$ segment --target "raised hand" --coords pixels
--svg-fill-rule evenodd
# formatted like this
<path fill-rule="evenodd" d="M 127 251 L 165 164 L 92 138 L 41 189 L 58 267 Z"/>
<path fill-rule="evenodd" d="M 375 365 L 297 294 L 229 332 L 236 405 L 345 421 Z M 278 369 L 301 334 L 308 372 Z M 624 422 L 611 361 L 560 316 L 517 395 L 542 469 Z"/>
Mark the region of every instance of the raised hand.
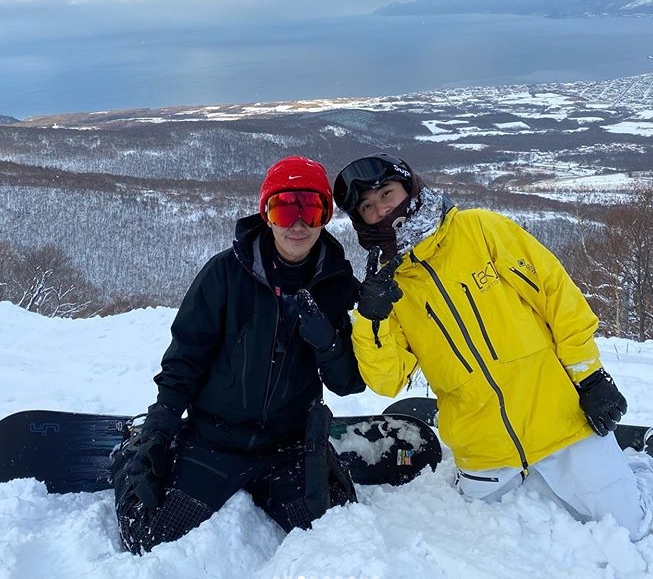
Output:
<path fill-rule="evenodd" d="M 394 273 L 401 263 L 402 255 L 397 255 L 378 271 L 378 264 L 381 250 L 377 245 L 370 250 L 366 266 L 366 276 L 364 281 L 361 285 L 359 297 L 358 312 L 366 318 L 376 322 L 387 318 L 392 310 L 394 304 L 404 295 L 393 277 Z"/>

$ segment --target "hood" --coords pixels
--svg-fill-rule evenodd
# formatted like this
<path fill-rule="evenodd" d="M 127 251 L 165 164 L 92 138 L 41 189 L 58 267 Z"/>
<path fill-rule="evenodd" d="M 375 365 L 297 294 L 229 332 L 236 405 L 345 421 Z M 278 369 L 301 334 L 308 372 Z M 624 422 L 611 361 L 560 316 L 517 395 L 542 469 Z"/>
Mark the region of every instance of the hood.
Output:
<path fill-rule="evenodd" d="M 395 232 L 398 254 L 406 254 L 425 239 L 435 234 L 443 223 L 445 217 L 455 206 L 444 190 L 432 188 L 424 186 L 416 197 L 412 198 L 407 212 L 407 216 L 403 224 L 395 225 Z"/>

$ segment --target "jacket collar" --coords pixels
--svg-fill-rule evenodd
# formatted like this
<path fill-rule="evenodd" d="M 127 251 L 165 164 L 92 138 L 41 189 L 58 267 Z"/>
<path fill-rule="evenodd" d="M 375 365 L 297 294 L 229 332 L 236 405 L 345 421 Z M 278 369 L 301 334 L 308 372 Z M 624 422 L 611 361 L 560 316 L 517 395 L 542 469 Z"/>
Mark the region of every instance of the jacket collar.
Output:
<path fill-rule="evenodd" d="M 456 206 L 451 206 L 448 210 L 442 222 L 436 231 L 421 241 L 410 251 L 405 254 L 401 264 L 398 269 L 411 267 L 411 261 L 409 255 L 411 253 L 420 261 L 428 259 L 434 256 L 437 252 L 442 241 L 447 234 L 455 216 L 459 210 Z"/>

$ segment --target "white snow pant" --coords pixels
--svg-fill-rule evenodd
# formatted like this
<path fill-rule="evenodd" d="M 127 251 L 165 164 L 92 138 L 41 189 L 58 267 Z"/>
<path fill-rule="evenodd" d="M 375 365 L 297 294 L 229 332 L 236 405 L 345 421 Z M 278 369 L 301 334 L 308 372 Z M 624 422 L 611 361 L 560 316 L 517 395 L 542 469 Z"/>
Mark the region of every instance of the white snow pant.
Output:
<path fill-rule="evenodd" d="M 629 449 L 622 452 L 613 434 L 603 437 L 594 434 L 555 453 L 529 466 L 529 476 L 524 477 L 520 469 L 510 467 L 477 471 L 458 471 L 455 486 L 465 497 L 489 502 L 498 501 L 503 495 L 528 481 L 535 473 L 539 474 L 548 487 L 576 518 L 582 521 L 599 520 L 607 514 L 611 514 L 618 523 L 629 530 L 631 540 L 636 541 L 652 531 L 653 511 L 653 459 L 647 454 Z"/>

